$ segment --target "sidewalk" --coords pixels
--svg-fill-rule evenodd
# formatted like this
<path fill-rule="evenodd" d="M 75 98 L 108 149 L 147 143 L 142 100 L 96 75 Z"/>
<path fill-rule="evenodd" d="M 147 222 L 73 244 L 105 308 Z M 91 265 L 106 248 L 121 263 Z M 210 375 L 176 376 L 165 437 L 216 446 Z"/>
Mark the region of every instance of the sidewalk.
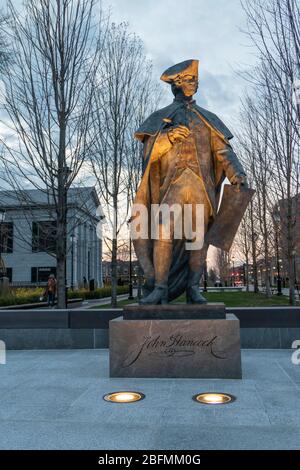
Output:
<path fill-rule="evenodd" d="M 289 296 L 289 288 L 286 288 L 282 287 L 282 294 L 285 296 Z M 254 286 L 252 285 L 249 286 L 249 291 L 252 292 L 254 291 Z M 273 287 L 273 292 L 275 293 L 272 295 L 276 295 L 277 294 L 277 290 L 276 287 Z M 260 293 L 264 293 L 262 286 L 259 286 L 259 291 Z M 246 292 L 246 288 L 247 287 L 243 286 L 243 292 Z M 296 297 L 298 297 L 298 294 L 296 290 Z"/>
<path fill-rule="evenodd" d="M 114 450 L 129 449 L 180 450 L 199 449 L 300 449 L 300 365 L 294 365 L 291 360 L 291 350 L 242 350 L 243 380 L 161 379 L 118 379 L 109 377 L 109 352 L 104 350 L 7 351 L 7 365 L 0 365 L 0 390 L 1 394 L 0 413 L 0 449 L 99 449 Z M 196 403 L 192 398 L 195 394 L 210 391 L 232 393 L 237 400 L 225 406 L 207 406 Z M 104 402 L 103 394 L 120 390 L 134 390 L 145 394 L 145 399 L 137 403 L 119 404 Z"/>
<path fill-rule="evenodd" d="M 93 299 L 87 300 L 82 302 L 82 305 L 73 307 L 74 311 L 76 309 L 84 310 L 82 309 L 89 309 L 99 305 L 108 305 L 108 307 L 111 303 L 111 297 L 105 297 L 107 298 Z M 128 299 L 129 294 L 127 292 L 126 294 L 122 294 L 117 296 L 117 300 L 119 301 Z M 135 297 L 137 294 L 137 289 L 133 289 L 133 296 Z"/>

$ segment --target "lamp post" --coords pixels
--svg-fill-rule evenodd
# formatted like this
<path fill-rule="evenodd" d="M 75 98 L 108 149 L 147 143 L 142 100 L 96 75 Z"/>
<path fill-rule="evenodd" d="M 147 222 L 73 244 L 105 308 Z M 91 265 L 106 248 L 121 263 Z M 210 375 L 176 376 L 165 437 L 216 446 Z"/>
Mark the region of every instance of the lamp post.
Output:
<path fill-rule="evenodd" d="M 129 293 L 128 300 L 132 300 L 134 299 L 133 294 L 132 274 L 132 241 L 131 237 L 130 228 L 131 219 L 130 218 L 127 222 L 129 229 Z"/>
<path fill-rule="evenodd" d="M 293 255 L 293 262 L 294 268 L 293 266 L 294 272 L 294 285 L 298 292 L 299 292 L 298 289 L 297 280 L 296 263 L 296 250 L 294 249 L 292 253 Z M 298 295 L 299 297 L 299 294 Z"/>
<path fill-rule="evenodd" d="M 2 258 L 2 254 L 3 238 L 3 228 L 2 224 L 3 224 L 5 220 L 6 212 L 4 209 L 0 209 L 0 277 L 4 277 L 6 273 L 6 269 L 5 264 Z"/>
<path fill-rule="evenodd" d="M 254 292 L 257 293 L 259 292 L 258 281 L 258 272 L 256 251 L 256 245 L 259 238 L 258 234 L 256 232 L 252 231 L 252 242 L 251 240 L 252 248 L 252 256 L 253 272 L 253 276 Z"/>
<path fill-rule="evenodd" d="M 275 212 L 273 216 L 275 228 L 275 236 L 276 254 L 277 274 L 277 295 L 280 296 L 282 295 L 282 286 L 280 268 L 279 246 L 279 237 L 278 232 L 280 220 L 280 216 L 278 212 Z"/>
<path fill-rule="evenodd" d="M 232 260 L 233 266 L 233 270 L 232 283 L 231 281 L 233 288 L 235 285 L 235 271 L 234 273 L 235 268 L 234 261 L 235 259 L 233 255 L 231 259 Z"/>
<path fill-rule="evenodd" d="M 203 292 L 207 292 L 207 261 L 205 261 L 204 266 L 204 279 Z"/>
<path fill-rule="evenodd" d="M 76 239 L 76 238 L 73 232 L 70 237 L 71 245 L 71 289 L 73 292 L 74 288 L 74 242 Z"/>
<path fill-rule="evenodd" d="M 248 276 L 248 263 L 243 263 L 243 283 L 245 287 L 246 285 L 246 290 L 249 291 Z"/>

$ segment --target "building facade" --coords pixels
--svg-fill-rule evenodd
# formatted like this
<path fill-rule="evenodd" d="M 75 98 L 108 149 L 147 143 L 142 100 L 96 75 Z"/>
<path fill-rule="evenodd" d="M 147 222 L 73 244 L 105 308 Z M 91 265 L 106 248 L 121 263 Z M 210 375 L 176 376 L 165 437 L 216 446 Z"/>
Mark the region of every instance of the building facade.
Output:
<path fill-rule="evenodd" d="M 6 274 L 14 286 L 26 286 L 43 285 L 47 281 L 49 274 L 56 274 L 55 239 L 55 207 L 48 194 L 38 190 L 27 190 L 21 194 L 13 191 L 0 191 L 0 211 L 5 215 L 4 219 L 0 224 L 0 245 L 1 255 L 6 268 Z M 67 233 L 67 259 L 66 263 L 67 275 L 67 285 L 71 287 L 77 287 L 93 285 L 101 287 L 103 283 L 102 266 L 102 243 L 97 234 L 97 227 L 101 218 L 101 206 L 94 187 L 86 188 L 72 188 L 68 190 Z"/>
<path fill-rule="evenodd" d="M 278 247 L 279 257 L 282 261 L 282 269 L 281 276 L 286 283 L 289 283 L 288 275 L 289 271 L 288 260 L 288 232 L 287 228 L 288 224 L 288 215 L 290 218 L 290 224 L 292 228 L 291 234 L 292 242 L 292 261 L 295 280 L 295 285 L 299 285 L 300 281 L 300 193 L 290 199 L 291 209 L 289 216 L 288 213 L 288 200 L 280 200 L 273 210 L 273 215 L 277 222 L 274 230 L 277 229 Z"/>
<path fill-rule="evenodd" d="M 130 262 L 118 259 L 117 260 L 117 285 L 128 285 L 130 281 Z M 103 261 L 103 280 L 104 284 L 108 286 L 111 285 L 111 261 Z M 138 286 L 139 270 L 139 264 L 137 260 L 133 260 L 131 264 L 131 280 L 134 286 Z"/>

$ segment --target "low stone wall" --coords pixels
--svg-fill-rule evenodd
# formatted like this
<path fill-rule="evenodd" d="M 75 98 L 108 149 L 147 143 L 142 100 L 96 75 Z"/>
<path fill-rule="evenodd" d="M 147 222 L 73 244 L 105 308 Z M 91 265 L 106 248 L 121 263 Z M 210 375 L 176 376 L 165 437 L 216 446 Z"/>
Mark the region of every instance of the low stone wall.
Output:
<path fill-rule="evenodd" d="M 45 328 L 41 329 L 35 328 L 18 328 L 14 329 L 0 329 L 0 340 L 5 342 L 7 350 L 11 350 L 54 349 L 97 349 L 108 348 L 108 329 L 85 329 Z"/>
<path fill-rule="evenodd" d="M 83 310 L 77 309 L 75 310 L 0 310 L 0 339 L 6 343 L 7 349 L 95 349 L 108 347 L 108 336 L 109 320 L 122 316 L 122 309 L 89 309 Z M 300 307 L 278 307 L 250 308 L 227 308 L 227 313 L 233 313 L 240 319 L 241 335 L 241 344 L 242 348 L 270 349 L 291 348 L 292 342 L 300 338 Z"/>

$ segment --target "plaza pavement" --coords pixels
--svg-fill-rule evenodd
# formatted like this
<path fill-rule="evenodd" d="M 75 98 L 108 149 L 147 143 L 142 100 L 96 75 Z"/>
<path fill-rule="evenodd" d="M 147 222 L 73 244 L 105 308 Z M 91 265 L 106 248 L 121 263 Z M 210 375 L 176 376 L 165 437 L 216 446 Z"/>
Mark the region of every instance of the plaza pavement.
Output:
<path fill-rule="evenodd" d="M 292 365 L 290 350 L 246 350 L 242 351 L 243 380 L 150 379 L 110 379 L 108 375 L 108 350 L 94 350 L 7 351 L 7 365 L 0 365 L 0 449 L 162 449 L 300 449 L 300 365 Z M 219 391 L 231 393 L 237 397 L 236 402 L 221 406 L 205 406 L 192 401 L 193 394 L 206 391 Z M 119 390 L 136 390 L 144 393 L 147 397 L 140 402 L 129 404 L 106 403 L 102 398 L 105 393 Z"/>

